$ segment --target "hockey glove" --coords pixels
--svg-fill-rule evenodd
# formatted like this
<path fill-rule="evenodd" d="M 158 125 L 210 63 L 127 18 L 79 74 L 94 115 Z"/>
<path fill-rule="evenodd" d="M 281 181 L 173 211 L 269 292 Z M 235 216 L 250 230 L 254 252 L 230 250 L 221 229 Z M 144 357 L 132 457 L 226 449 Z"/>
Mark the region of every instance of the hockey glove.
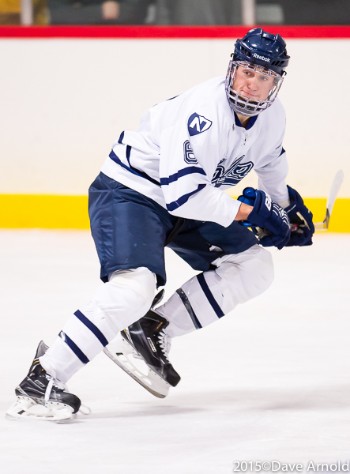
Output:
<path fill-rule="evenodd" d="M 289 186 L 287 186 L 290 200 L 290 205 L 285 210 L 291 223 L 291 236 L 286 246 L 303 246 L 312 245 L 312 236 L 315 230 L 314 225 L 312 221 L 313 215 L 309 209 L 305 206 L 302 198 L 298 192 Z"/>
<path fill-rule="evenodd" d="M 290 223 L 287 215 L 284 209 L 276 203 L 272 201 L 269 195 L 262 191 L 253 189 L 249 187 L 250 188 L 245 188 L 242 195 L 238 197 L 240 201 L 253 206 L 253 209 L 248 217 L 249 222 L 243 223 L 246 225 L 260 228 L 264 231 L 259 233 L 260 244 L 267 247 L 270 246 L 275 246 L 279 249 L 281 249 L 286 245 L 290 238 Z"/>

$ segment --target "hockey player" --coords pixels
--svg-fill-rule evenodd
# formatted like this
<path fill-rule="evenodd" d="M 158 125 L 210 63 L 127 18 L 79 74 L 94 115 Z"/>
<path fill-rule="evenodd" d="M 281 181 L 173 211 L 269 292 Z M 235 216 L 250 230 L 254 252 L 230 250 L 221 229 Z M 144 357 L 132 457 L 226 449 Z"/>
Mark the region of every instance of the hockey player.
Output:
<path fill-rule="evenodd" d="M 272 255 L 263 247 L 311 246 L 314 229 L 311 213 L 296 190 L 286 185 L 287 159 L 282 145 L 285 128 L 284 110 L 277 96 L 285 76 L 289 58 L 284 40 L 257 27 L 236 41 L 226 78 L 214 78 L 151 108 L 143 117 L 138 131 L 122 131 L 97 177 L 89 189 L 89 208 L 91 228 L 101 266 L 101 278 L 104 283 L 88 303 L 72 315 L 50 348 L 40 343 L 28 374 L 16 389 L 17 401 L 8 411 L 9 416 L 20 417 L 31 415 L 52 419 L 69 418 L 80 409 L 79 397 L 68 392 L 64 385 L 79 369 L 87 364 L 122 332 L 124 342 L 147 363 L 151 371 L 168 385 L 176 386 L 181 378 L 168 360 L 168 344 L 172 338 L 206 326 L 233 310 L 237 305 L 259 295 L 269 287 L 273 278 Z M 166 285 L 164 257 L 165 245 L 172 249 L 199 273 L 184 284 L 162 305 L 151 308 L 157 287 Z M 246 188 L 237 201 L 223 191 L 239 183 L 254 168 L 258 178 L 258 189 Z"/>

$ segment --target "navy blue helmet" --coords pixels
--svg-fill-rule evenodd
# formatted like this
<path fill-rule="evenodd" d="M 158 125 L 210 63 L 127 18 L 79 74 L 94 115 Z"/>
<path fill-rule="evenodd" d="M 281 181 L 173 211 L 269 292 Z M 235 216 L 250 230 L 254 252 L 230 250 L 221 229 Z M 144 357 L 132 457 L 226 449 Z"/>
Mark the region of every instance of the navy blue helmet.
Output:
<path fill-rule="evenodd" d="M 247 33 L 244 37 L 236 41 L 234 51 L 231 55 L 231 60 L 229 64 L 226 80 L 226 93 L 230 106 L 234 112 L 247 116 L 255 116 L 270 107 L 276 98 L 281 86 L 286 73 L 285 69 L 288 65 L 290 57 L 287 53 L 286 44 L 282 37 L 278 34 L 272 34 L 265 31 L 261 28 L 254 28 Z M 271 76 L 274 78 L 273 85 L 267 97 L 261 99 L 257 99 L 246 97 L 244 91 L 235 90 L 235 81 L 238 68 L 254 71 L 260 75 Z"/>
<path fill-rule="evenodd" d="M 267 32 L 260 28 L 256 28 L 249 31 L 242 39 L 238 39 L 235 44 L 235 49 L 232 56 L 233 60 L 250 62 L 264 67 L 273 70 L 281 76 L 285 74 L 285 69 L 288 65 L 290 57 L 288 55 L 286 49 L 286 44 L 282 37 L 278 34 L 275 35 Z"/>

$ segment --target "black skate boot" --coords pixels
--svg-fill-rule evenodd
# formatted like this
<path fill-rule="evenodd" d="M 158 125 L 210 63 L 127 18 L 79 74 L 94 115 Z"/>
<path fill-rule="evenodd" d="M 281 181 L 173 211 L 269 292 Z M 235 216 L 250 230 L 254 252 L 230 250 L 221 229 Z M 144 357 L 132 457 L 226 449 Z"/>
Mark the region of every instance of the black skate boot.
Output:
<path fill-rule="evenodd" d="M 151 310 L 147 314 L 138 321 L 129 326 L 128 329 L 121 332 L 122 336 L 134 347 L 136 351 L 148 365 L 155 372 L 164 380 L 169 384 L 174 387 L 179 383 L 180 377 L 171 364 L 167 357 L 169 343 L 164 330 L 170 322 Z"/>
<path fill-rule="evenodd" d="M 42 340 L 38 346 L 34 359 L 30 367 L 28 374 L 15 390 L 17 398 L 17 402 L 8 410 L 7 415 L 13 417 L 32 416 L 49 419 L 62 419 L 69 418 L 78 411 L 81 405 L 80 399 L 76 396 L 68 392 L 63 384 L 56 380 L 48 374 L 41 365 L 39 359 L 45 353 L 48 347 Z"/>

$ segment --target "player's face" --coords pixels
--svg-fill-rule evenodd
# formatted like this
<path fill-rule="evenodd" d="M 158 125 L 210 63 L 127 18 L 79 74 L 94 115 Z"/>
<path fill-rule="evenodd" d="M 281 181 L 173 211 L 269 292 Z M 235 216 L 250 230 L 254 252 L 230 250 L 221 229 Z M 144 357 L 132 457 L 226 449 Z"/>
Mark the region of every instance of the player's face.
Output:
<path fill-rule="evenodd" d="M 273 71 L 265 69 L 261 67 L 248 64 L 244 65 L 239 65 L 234 74 L 234 80 L 232 88 L 240 95 L 252 101 L 263 101 L 267 99 L 271 91 L 276 84 L 277 76 Z"/>

